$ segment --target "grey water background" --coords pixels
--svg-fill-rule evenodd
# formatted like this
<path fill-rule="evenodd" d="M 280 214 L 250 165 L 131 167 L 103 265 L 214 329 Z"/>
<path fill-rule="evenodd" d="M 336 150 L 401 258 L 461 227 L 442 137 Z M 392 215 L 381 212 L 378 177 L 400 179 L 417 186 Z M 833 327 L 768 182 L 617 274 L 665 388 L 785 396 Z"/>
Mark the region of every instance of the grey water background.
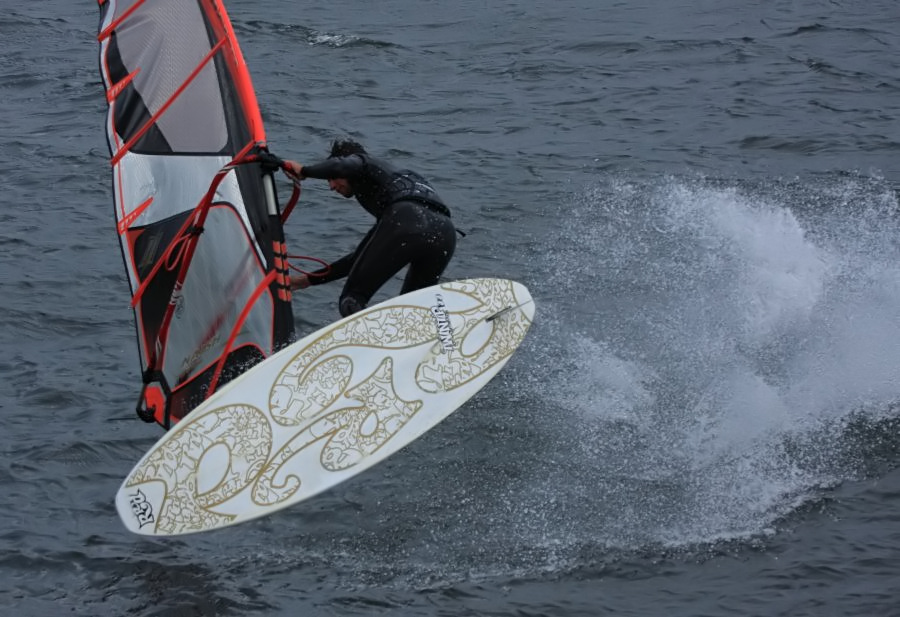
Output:
<path fill-rule="evenodd" d="M 465 232 L 447 277 L 504 276 L 526 282 L 538 302 L 538 317 L 525 345 L 496 380 L 448 420 L 391 459 L 324 495 L 265 519 L 211 534 L 156 541 L 133 536 L 118 523 L 112 496 L 131 467 L 161 433 L 132 416 L 140 378 L 126 283 L 112 216 L 103 91 L 99 77 L 96 2 L 5 3 L 0 20 L 0 446 L 0 610 L 5 615 L 704 615 L 900 616 L 900 224 L 895 186 L 900 185 L 900 7 L 895 0 L 539 1 L 227 2 L 252 75 L 274 153 L 303 161 L 320 158 L 333 137 L 354 135 L 374 152 L 415 168 L 434 181 Z M 370 224 L 362 210 L 309 181 L 288 229 L 291 252 L 332 259 L 351 247 Z M 336 318 L 337 284 L 295 295 L 298 331 L 308 333 Z"/>

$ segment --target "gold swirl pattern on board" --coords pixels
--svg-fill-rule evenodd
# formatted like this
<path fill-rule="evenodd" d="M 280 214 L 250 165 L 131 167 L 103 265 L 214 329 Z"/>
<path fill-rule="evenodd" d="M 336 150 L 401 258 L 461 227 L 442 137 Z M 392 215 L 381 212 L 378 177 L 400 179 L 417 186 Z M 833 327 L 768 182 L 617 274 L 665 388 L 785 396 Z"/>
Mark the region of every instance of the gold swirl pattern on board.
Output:
<path fill-rule="evenodd" d="M 298 425 L 314 417 L 334 402 L 346 387 L 352 371 L 352 361 L 344 356 L 317 361 L 321 357 L 341 347 L 366 347 L 390 350 L 414 347 L 436 338 L 429 310 L 420 307 L 390 306 L 353 318 L 327 331 L 300 351 L 282 370 L 275 382 L 270 397 L 270 408 L 274 421 L 285 426 Z M 346 362 L 337 359 L 342 357 Z"/>
<path fill-rule="evenodd" d="M 416 369 L 415 382 L 423 396 L 452 390 L 469 383 L 507 358 L 522 341 L 531 322 L 525 312 L 511 309 L 489 322 L 486 317 L 519 306 L 512 282 L 498 279 L 481 279 L 444 284 L 442 290 L 470 297 L 466 309 L 453 312 L 443 311 L 443 298 L 430 310 L 421 306 L 389 306 L 367 312 L 333 326 L 297 352 L 281 369 L 271 386 L 269 398 L 270 425 L 265 413 L 249 405 L 231 404 L 186 419 L 174 429 L 176 435 L 155 452 L 129 480 L 129 486 L 157 480 L 166 484 L 166 499 L 157 521 L 157 532 L 197 531 L 221 525 L 237 516 L 212 511 L 248 488 L 253 503 L 263 506 L 284 502 L 299 490 L 303 480 L 287 467 L 292 458 L 321 442 L 318 459 L 323 469 L 337 473 L 355 466 L 389 442 L 423 407 L 423 400 L 402 400 L 395 387 L 394 362 L 387 352 L 373 372 L 360 379 L 354 377 L 354 362 L 348 349 L 363 347 L 390 351 L 430 344 Z M 219 483 L 199 494 L 196 470 L 215 447 L 219 453 L 209 460 L 220 460 L 225 447 L 228 461 Z M 280 433 L 281 447 L 273 454 L 273 429 L 278 427 L 297 427 L 293 435 Z M 202 452 L 195 460 L 189 452 Z"/>
<path fill-rule="evenodd" d="M 374 373 L 346 392 L 345 397 L 360 404 L 334 410 L 317 419 L 290 439 L 267 464 L 253 488 L 253 501 L 260 505 L 272 505 L 290 498 L 300 487 L 302 480 L 291 474 L 281 483 L 276 483 L 275 478 L 290 459 L 319 440 L 326 439 L 320 454 L 320 463 L 324 469 L 335 472 L 350 468 L 380 448 L 407 423 L 422 406 L 422 401 L 404 401 L 398 396 L 393 384 L 393 360 L 385 358 Z"/>
<path fill-rule="evenodd" d="M 162 510 L 157 514 L 156 532 L 161 533 L 175 533 L 186 530 L 201 530 L 221 525 L 223 521 L 231 520 L 235 517 L 210 510 L 236 495 L 257 477 L 270 457 L 272 438 L 270 425 L 263 411 L 248 405 L 231 405 L 209 411 L 193 422 L 185 422 L 174 429 L 175 434 L 150 456 L 127 480 L 128 487 L 160 480 L 167 488 Z M 205 456 L 217 447 L 227 448 L 228 464 L 221 472 L 221 480 L 214 486 L 201 493 L 197 485 L 197 472 L 203 468 Z"/>

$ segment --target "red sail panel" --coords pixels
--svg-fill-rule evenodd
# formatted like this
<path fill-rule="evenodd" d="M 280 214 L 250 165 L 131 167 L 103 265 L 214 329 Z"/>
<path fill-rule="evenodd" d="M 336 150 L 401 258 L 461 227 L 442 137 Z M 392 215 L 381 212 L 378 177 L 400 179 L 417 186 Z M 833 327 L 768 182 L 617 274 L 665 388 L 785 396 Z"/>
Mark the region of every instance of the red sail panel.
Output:
<path fill-rule="evenodd" d="M 284 237 L 271 168 L 259 160 L 265 152 L 265 133 L 249 73 L 225 10 L 220 0 L 103 0 L 100 4 L 100 68 L 109 104 L 106 129 L 111 158 L 116 225 L 131 289 L 144 387 L 141 406 L 149 410 L 148 417 L 169 428 L 220 386 L 293 339 L 293 320 L 283 263 Z"/>

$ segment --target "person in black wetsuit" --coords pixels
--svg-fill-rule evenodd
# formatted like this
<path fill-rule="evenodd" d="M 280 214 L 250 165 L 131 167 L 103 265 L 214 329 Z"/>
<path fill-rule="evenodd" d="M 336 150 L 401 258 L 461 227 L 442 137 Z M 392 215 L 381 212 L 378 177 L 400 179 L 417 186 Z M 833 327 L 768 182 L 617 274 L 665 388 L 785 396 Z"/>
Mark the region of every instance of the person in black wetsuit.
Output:
<path fill-rule="evenodd" d="M 405 293 L 436 284 L 454 253 L 456 241 L 456 230 L 450 218 L 450 211 L 427 181 L 415 172 L 395 168 L 386 162 L 369 155 L 361 145 L 351 140 L 341 140 L 333 142 L 329 158 L 312 165 L 302 165 L 295 161 L 285 161 L 285 171 L 288 176 L 301 180 L 308 178 L 329 180 L 330 189 L 347 198 L 354 197 L 362 207 L 376 218 L 376 222 L 353 252 L 315 272 L 291 277 L 291 289 L 300 289 L 348 277 L 339 300 L 339 313 L 345 317 L 365 308 L 378 289 L 405 266 L 409 266 L 401 292 Z"/>

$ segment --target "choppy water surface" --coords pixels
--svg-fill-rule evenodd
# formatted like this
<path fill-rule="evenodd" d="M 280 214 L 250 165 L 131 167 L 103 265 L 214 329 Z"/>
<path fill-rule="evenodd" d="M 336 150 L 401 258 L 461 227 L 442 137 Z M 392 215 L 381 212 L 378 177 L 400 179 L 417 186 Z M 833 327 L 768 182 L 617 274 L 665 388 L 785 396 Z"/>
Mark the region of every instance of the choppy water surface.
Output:
<path fill-rule="evenodd" d="M 349 135 L 432 178 L 466 232 L 447 276 L 503 275 L 526 282 L 538 302 L 538 322 L 503 374 L 445 423 L 382 465 L 331 492 L 272 517 L 217 533 L 174 540 L 146 540 L 126 533 L 115 515 L 112 496 L 124 476 L 160 433 L 132 415 L 140 378 L 124 273 L 114 232 L 94 3 L 51 1 L 13 6 L 0 17 L 0 135 L 0 177 L 4 206 L 0 211 L 0 408 L 2 412 L 0 494 L 6 522 L 0 530 L 0 601 L 20 615 L 656 615 L 898 615 L 900 388 L 900 224 L 895 186 L 900 182 L 900 7 L 893 1 L 619 2 L 443 3 L 390 0 L 371 6 L 342 1 L 310 6 L 232 0 L 227 4 L 256 85 L 273 152 L 303 161 L 318 159 L 335 136 Z M 330 259 L 350 248 L 369 225 L 364 212 L 309 182 L 288 231 L 292 251 Z M 337 286 L 321 286 L 295 297 L 298 331 L 308 333 L 336 317 Z"/>

